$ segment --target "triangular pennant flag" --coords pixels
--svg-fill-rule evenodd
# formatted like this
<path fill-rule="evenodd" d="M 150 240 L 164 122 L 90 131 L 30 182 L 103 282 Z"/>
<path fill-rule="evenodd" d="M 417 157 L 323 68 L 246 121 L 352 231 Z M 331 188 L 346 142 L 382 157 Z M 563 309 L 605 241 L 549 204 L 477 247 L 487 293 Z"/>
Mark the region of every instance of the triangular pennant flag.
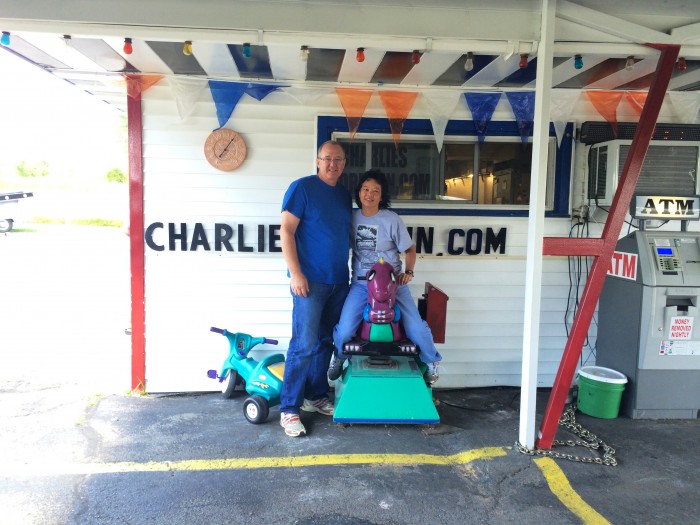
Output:
<path fill-rule="evenodd" d="M 281 90 L 303 105 L 311 104 L 315 102 L 320 98 L 331 93 L 331 88 L 317 88 L 309 89 L 297 87 L 286 87 Z"/>
<path fill-rule="evenodd" d="M 238 102 L 244 93 L 245 85 L 247 84 L 210 80 L 208 81 L 211 94 L 215 104 L 219 127 L 223 127 L 229 119 Z"/>
<path fill-rule="evenodd" d="M 345 113 L 349 128 L 350 136 L 350 141 L 354 138 L 367 105 L 373 93 L 373 90 L 366 90 L 350 88 L 336 88 L 336 93 L 340 101 Z"/>
<path fill-rule="evenodd" d="M 409 114 L 414 104 L 418 94 L 417 92 L 389 91 L 380 91 L 379 94 L 390 124 L 393 140 L 397 148 L 405 121 Z"/>
<path fill-rule="evenodd" d="M 557 121 L 553 121 L 552 125 L 553 124 L 557 141 L 557 147 L 561 147 L 561 143 L 566 127 L 567 121 Z"/>
<path fill-rule="evenodd" d="M 471 112 L 476 128 L 479 142 L 483 142 L 485 138 L 488 125 L 490 121 L 501 96 L 501 92 L 483 93 L 464 93 L 464 95 L 468 106 Z"/>
<path fill-rule="evenodd" d="M 444 140 L 445 129 L 459 101 L 461 94 L 457 91 L 447 91 L 439 92 L 422 92 L 419 101 L 423 101 L 427 107 L 426 110 L 430 118 L 434 136 L 438 152 L 441 152 Z"/>
<path fill-rule="evenodd" d="M 613 132 L 613 136 L 617 138 L 617 109 L 625 92 L 607 91 L 586 91 L 587 96 L 600 115 L 611 125 Z"/>
<path fill-rule="evenodd" d="M 668 94 L 676 116 L 677 116 L 682 123 L 687 124 L 694 124 L 698 122 L 698 113 L 700 109 L 700 97 L 697 96 L 696 92 L 683 92 L 669 91 Z"/>
<path fill-rule="evenodd" d="M 163 77 L 163 75 L 126 75 L 127 81 L 127 97 L 136 98 L 143 92 L 160 81 Z"/>
<path fill-rule="evenodd" d="M 245 86 L 244 92 L 250 96 L 258 100 L 258 101 L 262 101 L 268 94 L 285 86 L 278 85 L 247 83 Z"/>
<path fill-rule="evenodd" d="M 207 85 L 207 80 L 198 78 L 178 77 L 168 77 L 168 81 L 174 94 L 178 112 L 181 120 L 185 119 L 191 114 L 200 95 Z"/>
<path fill-rule="evenodd" d="M 550 118 L 553 123 L 557 140 L 557 144 L 560 146 L 566 126 L 574 111 L 575 105 L 579 98 L 580 94 L 579 90 L 561 89 L 555 89 L 551 91 L 550 110 Z"/>
<path fill-rule="evenodd" d="M 268 94 L 284 86 L 265 84 L 247 83 L 231 82 L 208 80 L 209 86 L 215 104 L 219 126 L 223 127 L 229 119 L 232 113 L 243 94 L 247 94 L 252 97 L 260 101 L 264 99 Z"/>
<path fill-rule="evenodd" d="M 647 98 L 648 92 L 626 92 L 626 98 L 632 108 L 637 116 L 638 117 L 640 116 L 645 103 Z"/>
<path fill-rule="evenodd" d="M 505 92 L 514 114 L 519 129 L 522 143 L 526 143 L 528 138 L 531 134 L 534 122 L 534 115 L 535 93 L 528 90 L 528 92 Z"/>

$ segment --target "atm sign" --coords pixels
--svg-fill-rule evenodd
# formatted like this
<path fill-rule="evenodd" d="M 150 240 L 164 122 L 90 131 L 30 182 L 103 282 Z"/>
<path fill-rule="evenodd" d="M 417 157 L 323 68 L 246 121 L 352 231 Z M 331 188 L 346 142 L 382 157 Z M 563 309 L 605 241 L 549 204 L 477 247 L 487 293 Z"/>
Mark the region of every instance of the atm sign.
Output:
<path fill-rule="evenodd" d="M 609 268 L 607 274 L 612 276 L 636 281 L 637 277 L 637 262 L 638 254 L 615 251 L 611 260 L 611 263 Z"/>

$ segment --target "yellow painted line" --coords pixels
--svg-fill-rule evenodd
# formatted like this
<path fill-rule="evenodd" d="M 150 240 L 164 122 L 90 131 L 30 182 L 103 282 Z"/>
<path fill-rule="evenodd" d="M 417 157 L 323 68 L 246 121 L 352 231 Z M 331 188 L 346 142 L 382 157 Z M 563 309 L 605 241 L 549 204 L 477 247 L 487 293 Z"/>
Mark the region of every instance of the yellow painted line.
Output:
<path fill-rule="evenodd" d="M 420 454 L 355 454 L 315 455 L 283 457 L 232 458 L 226 459 L 149 462 L 81 463 L 62 463 L 44 462 L 36 464 L 10 465 L 3 465 L 2 475 L 34 476 L 104 474 L 110 473 L 149 472 L 225 470 L 257 469 L 264 468 L 290 468 L 324 466 L 365 465 L 436 465 L 440 466 L 463 465 L 478 460 L 488 460 L 504 456 L 511 447 L 485 447 L 447 456 Z"/>
<path fill-rule="evenodd" d="M 534 460 L 535 464 L 541 469 L 550 489 L 559 500 L 573 513 L 582 520 L 585 525 L 610 525 L 610 522 L 589 505 L 574 491 L 564 473 L 552 459 L 544 457 Z"/>

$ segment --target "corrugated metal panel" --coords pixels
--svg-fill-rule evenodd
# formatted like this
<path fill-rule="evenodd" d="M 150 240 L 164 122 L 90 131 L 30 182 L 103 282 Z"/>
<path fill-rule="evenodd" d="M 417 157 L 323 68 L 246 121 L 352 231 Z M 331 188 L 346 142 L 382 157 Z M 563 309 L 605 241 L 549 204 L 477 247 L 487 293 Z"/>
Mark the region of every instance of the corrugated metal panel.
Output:
<path fill-rule="evenodd" d="M 208 93 L 202 95 L 191 117 L 180 122 L 169 87 L 159 84 L 144 93 L 144 170 L 145 226 L 161 221 L 166 227 L 155 231 L 153 241 L 167 249 L 159 251 L 146 247 L 146 372 L 148 392 L 216 390 L 218 384 L 206 377 L 207 369 L 219 369 L 228 351 L 227 339 L 208 331 L 211 325 L 280 340 L 279 347 L 266 346 L 260 354 L 286 350 L 291 331 L 291 301 L 282 253 L 269 251 L 269 239 L 264 239 L 264 252 L 258 252 L 258 225 L 279 224 L 281 199 L 290 181 L 314 171 L 316 114 L 343 114 L 336 98 L 328 97 L 314 106 L 303 106 L 284 94 L 272 94 L 262 103 L 244 96 L 227 125 L 243 135 L 250 155 L 240 168 L 230 173 L 218 172 L 206 163 L 202 151 L 205 136 L 217 126 L 215 111 Z M 410 286 L 416 300 L 422 295 L 427 280 L 449 294 L 446 340 L 439 348 L 444 357 L 440 388 L 520 384 L 527 218 L 403 216 L 408 226 L 434 227 L 437 232 L 455 228 L 508 228 L 508 246 L 506 255 L 464 256 L 420 255 L 416 268 L 417 284 Z M 539 384 L 551 385 L 567 337 L 564 322 L 569 286 L 568 264 L 564 258 L 547 258 L 544 264 Z M 178 232 L 183 221 L 187 227 L 186 251 L 168 251 L 167 225 L 173 221 Z M 232 251 L 213 249 L 214 226 L 219 222 L 233 227 Z M 211 249 L 190 250 L 195 224 L 200 222 Z M 546 230 L 547 235 L 568 235 L 568 220 L 548 220 Z M 254 248 L 252 252 L 238 251 L 238 225 L 242 225 L 245 245 Z M 368 105 L 367 116 L 383 116 L 382 106 L 376 100 Z M 499 110 L 494 118 L 511 119 L 505 110 Z"/>

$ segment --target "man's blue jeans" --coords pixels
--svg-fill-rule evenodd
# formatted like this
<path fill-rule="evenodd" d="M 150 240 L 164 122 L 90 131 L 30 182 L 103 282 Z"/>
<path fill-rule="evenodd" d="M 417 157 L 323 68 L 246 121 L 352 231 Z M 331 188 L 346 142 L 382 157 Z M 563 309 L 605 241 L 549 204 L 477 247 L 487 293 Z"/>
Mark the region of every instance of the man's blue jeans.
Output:
<path fill-rule="evenodd" d="M 327 371 L 334 350 L 333 339 L 333 329 L 339 319 L 348 290 L 348 284 L 330 285 L 313 282 L 309 282 L 309 292 L 307 297 L 293 295 L 292 334 L 286 356 L 284 378 L 281 395 L 280 412 L 299 414 L 304 398 L 312 400 L 328 397 L 328 389 Z"/>

